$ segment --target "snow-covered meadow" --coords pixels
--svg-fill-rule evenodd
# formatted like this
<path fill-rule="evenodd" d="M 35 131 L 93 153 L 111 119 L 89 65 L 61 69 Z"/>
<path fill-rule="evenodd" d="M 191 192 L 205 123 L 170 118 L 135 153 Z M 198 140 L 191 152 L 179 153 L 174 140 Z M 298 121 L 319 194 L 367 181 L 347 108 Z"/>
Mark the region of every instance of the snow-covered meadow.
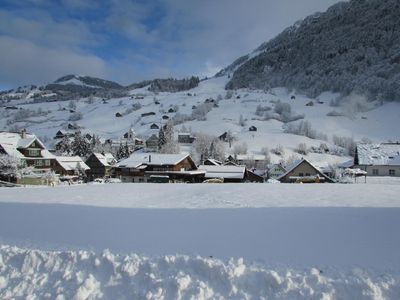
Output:
<path fill-rule="evenodd" d="M 319 185 L 253 184 L 194 185 L 182 184 L 171 185 L 154 184 L 102 184 L 73 186 L 0 189 L 0 277 L 0 298 L 25 297 L 29 295 L 32 299 L 95 299 L 99 298 L 110 299 L 259 299 L 266 298 L 283 299 L 396 299 L 400 291 L 400 236 L 396 233 L 400 225 L 400 184 Z"/>

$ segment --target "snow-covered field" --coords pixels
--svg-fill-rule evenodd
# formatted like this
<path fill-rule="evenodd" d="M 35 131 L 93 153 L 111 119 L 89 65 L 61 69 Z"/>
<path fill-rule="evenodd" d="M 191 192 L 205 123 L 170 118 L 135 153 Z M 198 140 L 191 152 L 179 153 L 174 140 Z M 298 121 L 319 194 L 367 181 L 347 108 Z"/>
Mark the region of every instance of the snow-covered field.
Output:
<path fill-rule="evenodd" d="M 0 299 L 9 299 L 19 297 L 33 299 L 146 299 L 323 299 L 398 299 L 400 288 L 400 236 L 397 232 L 400 227 L 400 185 L 393 184 L 319 185 L 254 184 L 195 185 L 130 184 L 110 184 L 47 188 L 0 188 L 0 244 L 5 245 L 0 248 Z"/>

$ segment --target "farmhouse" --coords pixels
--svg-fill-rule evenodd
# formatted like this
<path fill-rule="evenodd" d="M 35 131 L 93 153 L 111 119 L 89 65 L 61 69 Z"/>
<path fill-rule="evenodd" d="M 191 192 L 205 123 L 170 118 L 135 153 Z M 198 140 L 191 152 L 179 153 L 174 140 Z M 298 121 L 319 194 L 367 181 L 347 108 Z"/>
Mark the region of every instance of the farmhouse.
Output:
<path fill-rule="evenodd" d="M 302 158 L 302 159 L 294 162 L 286 167 L 286 172 L 277 178 L 280 182 L 285 183 L 331 183 L 335 181 L 328 177 L 319 170 L 314 166 L 306 159 Z"/>
<path fill-rule="evenodd" d="M 89 168 L 79 156 L 70 157 L 57 156 L 49 152 L 44 145 L 35 135 L 26 133 L 24 129 L 21 133 L 0 132 L 0 153 L 5 154 L 19 158 L 22 164 L 28 167 L 33 167 L 36 169 L 44 169 L 51 170 L 61 175 L 74 175 L 78 173 L 85 173 Z"/>
<path fill-rule="evenodd" d="M 92 153 L 87 159 L 85 163 L 90 169 L 88 172 L 89 179 L 92 180 L 96 178 L 103 178 L 108 176 L 112 166 L 117 162 L 111 153 Z"/>
<path fill-rule="evenodd" d="M 168 177 L 169 181 L 178 182 L 200 182 L 204 179 L 205 171 L 198 170 L 191 157 L 187 154 L 170 154 L 144 153 L 136 154 L 134 153 L 128 158 L 117 163 L 114 169 L 114 173 L 116 176 L 121 178 L 122 182 L 147 182 L 151 181 L 151 177 L 165 178 Z"/>
<path fill-rule="evenodd" d="M 354 162 L 354 168 L 358 168 L 362 170 L 367 172 L 367 176 L 387 176 L 400 177 L 400 143 L 383 143 L 379 144 L 358 144 L 356 148 Z"/>

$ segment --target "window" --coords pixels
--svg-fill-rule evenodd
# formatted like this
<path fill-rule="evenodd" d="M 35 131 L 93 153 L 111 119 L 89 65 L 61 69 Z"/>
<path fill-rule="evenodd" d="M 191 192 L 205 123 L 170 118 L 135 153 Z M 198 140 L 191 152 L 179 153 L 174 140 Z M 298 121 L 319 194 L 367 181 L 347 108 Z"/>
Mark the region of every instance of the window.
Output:
<path fill-rule="evenodd" d="M 393 169 L 389 169 L 389 176 L 395 176 L 396 174 L 395 175 L 395 170 Z"/>
<path fill-rule="evenodd" d="M 50 159 L 49 161 L 48 159 L 44 161 L 45 166 L 50 166 L 51 164 L 50 163 Z"/>
<path fill-rule="evenodd" d="M 304 173 L 299 173 L 299 176 L 302 177 L 304 176 Z"/>
<path fill-rule="evenodd" d="M 39 167 L 42 166 L 43 166 L 43 161 L 41 160 L 35 160 L 34 165 Z"/>
<path fill-rule="evenodd" d="M 307 178 L 308 177 L 312 175 L 310 173 L 306 173 Z"/>
<path fill-rule="evenodd" d="M 379 175 L 379 170 L 377 169 L 373 169 L 372 172 L 372 174 L 376 176 Z"/>
<path fill-rule="evenodd" d="M 34 149 L 28 149 L 28 155 L 31 156 L 40 156 L 40 150 Z"/>

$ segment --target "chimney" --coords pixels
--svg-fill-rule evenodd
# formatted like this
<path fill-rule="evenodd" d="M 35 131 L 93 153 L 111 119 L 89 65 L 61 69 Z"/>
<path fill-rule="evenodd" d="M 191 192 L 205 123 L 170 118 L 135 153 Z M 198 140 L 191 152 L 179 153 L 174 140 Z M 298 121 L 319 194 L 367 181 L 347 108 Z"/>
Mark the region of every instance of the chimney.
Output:
<path fill-rule="evenodd" d="M 149 163 L 151 163 L 151 155 L 149 155 Z"/>
<path fill-rule="evenodd" d="M 26 129 L 22 129 L 21 131 L 21 135 L 20 133 L 22 139 L 25 139 L 26 137 Z"/>

